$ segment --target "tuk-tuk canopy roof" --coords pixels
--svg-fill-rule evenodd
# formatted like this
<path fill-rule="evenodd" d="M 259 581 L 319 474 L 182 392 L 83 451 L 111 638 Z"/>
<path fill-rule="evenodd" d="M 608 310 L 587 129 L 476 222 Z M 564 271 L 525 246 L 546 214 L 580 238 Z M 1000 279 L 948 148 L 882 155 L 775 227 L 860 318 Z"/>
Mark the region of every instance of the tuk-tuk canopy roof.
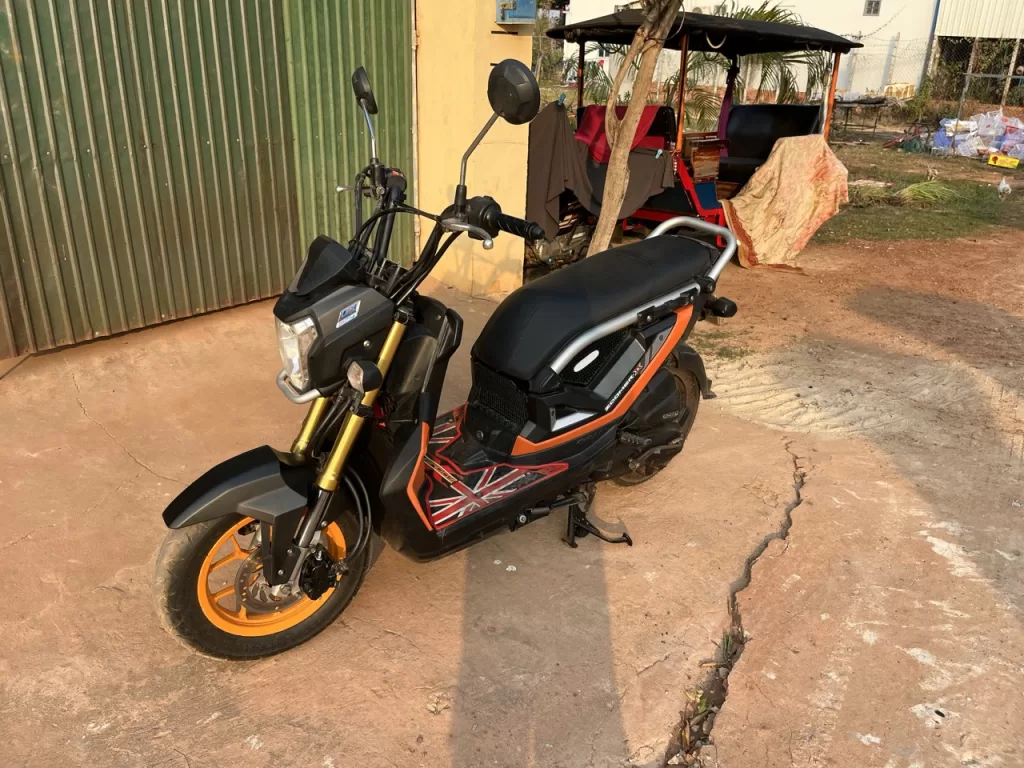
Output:
<path fill-rule="evenodd" d="M 730 57 L 765 53 L 821 50 L 844 54 L 855 48 L 863 47 L 861 43 L 810 26 L 753 20 L 687 12 L 678 15 L 664 48 L 680 50 L 684 36 L 689 35 L 689 50 L 719 53 Z M 553 28 L 547 32 L 547 36 L 573 43 L 593 42 L 629 46 L 643 19 L 642 10 L 626 9 L 613 14 L 573 24 Z"/>

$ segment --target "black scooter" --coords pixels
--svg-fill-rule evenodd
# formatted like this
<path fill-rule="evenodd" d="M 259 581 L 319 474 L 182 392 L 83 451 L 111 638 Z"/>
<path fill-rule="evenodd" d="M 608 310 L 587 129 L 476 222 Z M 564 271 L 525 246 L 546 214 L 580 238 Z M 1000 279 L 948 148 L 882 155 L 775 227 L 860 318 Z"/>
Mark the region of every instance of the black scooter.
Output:
<path fill-rule="evenodd" d="M 529 122 L 539 111 L 540 91 L 528 66 L 510 59 L 493 67 L 487 91 L 494 114 L 464 154 L 454 204 L 436 216 L 406 205 L 406 178 L 377 159 L 372 117 L 378 111 L 365 71 L 357 68 L 351 80 L 369 129 L 373 158 L 356 178 L 356 233 L 346 247 L 322 235 L 314 241 L 293 281 L 274 307 L 283 368 L 277 384 L 290 400 L 310 407 L 290 452 L 263 446 L 231 458 L 204 474 L 176 498 L 162 514 L 170 530 L 157 559 L 156 598 L 162 621 L 180 640 L 209 655 L 240 659 L 270 655 L 300 644 L 328 626 L 349 604 L 384 542 L 410 558 L 425 562 L 454 552 L 502 530 L 516 530 L 557 510 L 567 510 L 566 541 L 573 548 L 583 535 L 631 545 L 629 534 L 603 532 L 587 515 L 597 480 L 639 484 L 660 471 L 682 450 L 702 397 L 711 395 L 701 358 L 684 342 L 699 318 L 735 315 L 735 303 L 713 296 L 717 278 L 737 247 L 731 232 L 694 218 L 665 221 L 644 240 L 600 253 L 517 289 L 497 308 L 472 349 L 472 389 L 467 403 L 439 417 L 437 411 L 448 362 L 460 343 L 463 322 L 455 312 L 416 289 L 463 232 L 489 248 L 500 231 L 532 240 L 544 236 L 538 224 L 506 215 L 491 197 L 467 198 L 466 171 L 470 155 L 499 116 L 515 126 Z M 408 269 L 387 258 L 396 215 L 421 215 L 436 222 L 420 256 Z M 722 251 L 701 240 L 668 234 L 685 227 L 720 239 Z M 374 200 L 376 209 L 363 219 L 362 198 Z"/>

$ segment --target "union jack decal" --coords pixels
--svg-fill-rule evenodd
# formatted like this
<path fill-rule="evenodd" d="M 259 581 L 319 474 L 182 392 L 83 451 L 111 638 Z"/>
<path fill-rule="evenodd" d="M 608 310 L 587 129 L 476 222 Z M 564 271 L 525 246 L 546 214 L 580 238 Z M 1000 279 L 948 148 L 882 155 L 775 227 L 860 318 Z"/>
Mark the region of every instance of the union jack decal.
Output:
<path fill-rule="evenodd" d="M 435 425 L 424 462 L 426 473 L 426 499 L 429 517 L 435 529 L 441 529 L 497 502 L 510 497 L 566 470 L 569 464 L 561 462 L 537 466 L 521 466 L 503 463 L 487 465 L 479 469 L 462 470 L 445 452 L 461 438 L 461 428 L 466 406 L 461 407 L 441 417 Z"/>

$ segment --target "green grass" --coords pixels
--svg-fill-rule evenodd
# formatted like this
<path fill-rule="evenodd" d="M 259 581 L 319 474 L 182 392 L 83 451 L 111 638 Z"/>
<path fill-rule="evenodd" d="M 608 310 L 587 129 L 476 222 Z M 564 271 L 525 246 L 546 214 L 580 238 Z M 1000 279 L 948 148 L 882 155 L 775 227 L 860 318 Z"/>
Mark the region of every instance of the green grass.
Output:
<path fill-rule="evenodd" d="M 845 206 L 839 214 L 824 224 L 815 236 L 817 243 L 838 243 L 855 239 L 878 240 L 927 239 L 947 239 L 979 234 L 998 226 L 1024 229 L 1024 172 L 994 169 L 977 160 L 961 158 L 938 158 L 883 149 L 879 146 L 855 147 L 839 146 L 836 152 L 850 171 L 850 180 L 869 179 L 894 183 L 892 192 L 897 193 L 905 187 L 927 181 L 929 168 L 937 170 L 939 182 L 951 193 L 948 199 L 918 200 L 902 205 L 892 205 L 880 200 L 867 204 Z M 996 186 L 1004 174 L 1017 189 L 1006 199 L 1000 201 Z"/>
<path fill-rule="evenodd" d="M 689 341 L 699 353 L 706 357 L 727 360 L 741 359 L 749 355 L 751 351 L 748 349 L 733 343 L 736 333 L 725 331 L 717 331 L 701 329 L 695 332 Z"/>

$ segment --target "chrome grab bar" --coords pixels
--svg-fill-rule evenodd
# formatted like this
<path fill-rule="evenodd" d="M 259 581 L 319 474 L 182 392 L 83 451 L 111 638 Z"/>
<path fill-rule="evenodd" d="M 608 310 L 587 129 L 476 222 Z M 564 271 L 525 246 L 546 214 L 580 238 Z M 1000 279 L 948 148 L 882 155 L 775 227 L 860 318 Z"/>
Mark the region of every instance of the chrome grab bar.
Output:
<path fill-rule="evenodd" d="M 603 337 L 634 324 L 638 316 L 647 310 L 681 298 L 686 294 L 693 292 L 698 293 L 705 288 L 693 282 L 610 319 L 590 329 L 576 338 L 558 354 L 549 366 L 554 372 L 559 373 L 583 350 Z M 647 238 L 659 236 L 675 228 L 684 227 L 718 236 L 725 240 L 726 245 L 718 259 L 707 274 L 715 282 L 737 249 L 737 242 L 732 232 L 727 229 L 692 217 L 681 216 L 664 221 Z"/>
<path fill-rule="evenodd" d="M 697 218 L 686 216 L 680 216 L 664 221 L 649 234 L 648 238 L 660 236 L 673 229 L 682 227 L 718 236 L 726 241 L 726 246 L 722 251 L 720 256 L 707 274 L 709 278 L 716 281 L 726 265 L 736 253 L 738 245 L 734 234 L 724 227 L 718 226 Z"/>
<path fill-rule="evenodd" d="M 302 393 L 295 389 L 287 377 L 286 371 L 283 368 L 279 373 L 276 380 L 279 388 L 286 397 L 292 402 L 296 404 L 303 404 L 308 403 L 322 396 L 319 390 L 315 389 Z"/>

